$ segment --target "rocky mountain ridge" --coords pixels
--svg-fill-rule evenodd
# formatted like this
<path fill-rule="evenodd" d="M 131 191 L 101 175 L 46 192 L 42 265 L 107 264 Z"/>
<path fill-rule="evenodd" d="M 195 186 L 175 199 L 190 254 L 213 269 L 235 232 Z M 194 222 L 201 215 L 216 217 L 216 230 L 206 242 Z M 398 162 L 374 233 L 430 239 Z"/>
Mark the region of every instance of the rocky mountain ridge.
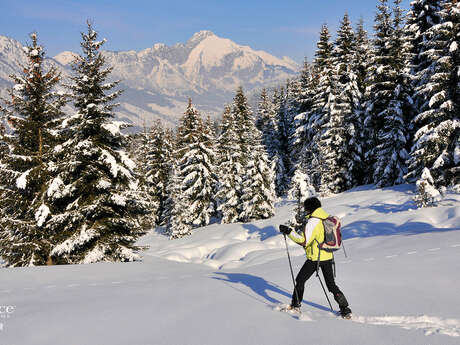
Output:
<path fill-rule="evenodd" d="M 228 39 L 219 37 L 209 31 L 196 32 L 186 43 L 178 43 L 172 46 L 159 43 L 141 51 L 103 51 L 106 61 L 113 69 L 111 76 L 114 80 L 122 80 L 120 87 L 125 90 L 120 99 L 120 107 L 116 110 L 118 118 L 126 120 L 135 126 L 150 125 L 154 120 L 159 119 L 172 126 L 176 124 L 178 119 L 185 111 L 188 98 L 192 98 L 193 102 L 202 113 L 214 117 L 222 112 L 225 104 L 231 102 L 236 88 L 241 85 L 249 93 L 254 90 L 281 83 L 297 75 L 299 68 L 297 63 L 286 57 L 281 59 L 262 51 L 257 51 L 247 46 L 239 45 Z M 0 35 L 0 93 L 4 95 L 6 88 L 11 86 L 10 74 L 17 73 L 25 62 L 21 44 L 17 41 Z M 75 53 L 66 51 L 59 54 L 53 58 L 49 58 L 47 63 L 54 63 L 60 68 L 65 79 L 71 72 L 70 65 Z"/>

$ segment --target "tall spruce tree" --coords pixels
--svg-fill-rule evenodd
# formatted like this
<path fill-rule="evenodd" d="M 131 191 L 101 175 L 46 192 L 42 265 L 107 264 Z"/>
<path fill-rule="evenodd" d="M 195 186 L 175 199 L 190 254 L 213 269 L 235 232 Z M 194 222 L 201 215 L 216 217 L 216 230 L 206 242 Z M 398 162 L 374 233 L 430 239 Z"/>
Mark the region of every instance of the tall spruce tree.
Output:
<path fill-rule="evenodd" d="M 172 200 L 171 195 L 173 192 L 173 188 L 171 188 L 172 178 L 176 163 L 176 134 L 174 130 L 170 128 L 165 128 L 163 137 L 162 146 L 163 155 L 162 159 L 162 163 L 159 167 L 162 172 L 160 176 L 162 180 L 164 177 L 164 185 L 163 194 L 160 199 L 159 222 L 160 225 L 166 225 L 170 215 L 171 207 L 170 203 Z"/>
<path fill-rule="evenodd" d="M 206 130 L 202 118 L 192 103 L 190 98 L 189 103 L 184 115 L 181 120 L 177 135 L 177 149 L 176 158 L 177 162 L 176 167 L 175 183 L 179 184 L 179 189 L 175 198 L 176 204 L 179 198 L 186 209 L 182 209 L 184 222 L 187 225 L 192 228 L 208 225 L 215 212 L 214 198 L 217 179 L 215 172 L 216 153 L 215 153 L 212 140 Z M 173 227 L 170 231 L 172 237 L 175 230 Z M 177 205 L 172 205 L 176 209 Z M 173 224 L 171 220 L 168 223 Z"/>
<path fill-rule="evenodd" d="M 240 217 L 241 194 L 242 178 L 243 173 L 240 158 L 241 152 L 237 138 L 236 131 L 236 123 L 230 106 L 226 106 L 224 112 L 220 128 L 220 134 L 218 140 L 218 191 L 216 196 L 218 203 L 218 210 L 222 223 L 232 223 L 237 222 Z"/>
<path fill-rule="evenodd" d="M 322 190 L 337 193 L 348 189 L 355 185 L 354 173 L 359 169 L 361 161 L 359 142 L 354 137 L 362 128 L 357 107 L 361 97 L 357 82 L 357 75 L 354 69 L 353 61 L 355 48 L 353 31 L 347 14 L 345 14 L 340 26 L 332 54 L 336 86 L 334 99 L 330 111 L 330 121 L 324 124 L 324 133 L 320 141 L 320 145 L 323 152 L 323 163 L 328 171 L 322 175 Z"/>
<path fill-rule="evenodd" d="M 144 122 L 143 131 L 129 136 L 128 153 L 136 164 L 137 188 L 137 194 L 140 200 L 144 203 L 147 208 L 148 212 L 139 218 L 139 222 L 143 228 L 143 229 L 147 231 L 156 225 L 158 218 L 159 200 L 155 192 L 155 185 L 148 179 L 147 174 L 151 168 L 152 162 L 148 159 L 150 150 L 148 129 Z"/>
<path fill-rule="evenodd" d="M 361 18 L 355 30 L 354 39 L 354 43 L 355 51 L 352 64 L 352 69 L 356 76 L 356 83 L 358 94 L 358 98 L 354 108 L 354 116 L 351 128 L 353 132 L 352 136 L 353 138 L 350 143 L 353 147 L 354 156 L 353 165 L 351 168 L 355 184 L 360 185 L 365 183 L 366 179 L 365 156 L 366 144 L 365 129 L 364 122 L 365 118 L 366 90 L 368 83 L 368 73 L 372 56 L 371 44 L 367 32 L 364 28 L 364 20 Z"/>
<path fill-rule="evenodd" d="M 460 92 L 460 38 L 460 4 L 456 1 L 447 1 L 439 13 L 441 20 L 440 24 L 433 26 L 426 31 L 430 41 L 425 43 L 426 49 L 424 54 L 430 61 L 422 72 L 421 80 L 427 80 L 425 85 L 419 87 L 419 93 L 427 100 L 421 111 L 414 119 L 418 130 L 415 136 L 415 143 L 412 149 L 410 163 L 410 172 L 409 177 L 419 178 L 425 168 L 429 169 L 436 187 L 458 186 L 460 182 L 460 120 L 459 116 Z"/>
<path fill-rule="evenodd" d="M 363 96 L 364 96 L 368 82 L 367 78 L 369 73 L 370 61 L 373 60 L 371 42 L 368 36 L 368 32 L 364 29 L 364 21 L 361 17 L 355 29 L 354 38 L 354 42 L 355 52 L 353 60 L 353 68 L 357 76 L 357 81 L 358 89 Z"/>
<path fill-rule="evenodd" d="M 440 11 L 442 7 L 442 1 L 436 0 L 416 0 L 411 2 L 411 7 L 407 15 L 406 28 L 406 32 L 407 38 L 410 43 L 409 55 L 409 59 L 411 67 L 412 85 L 414 90 L 412 97 L 414 101 L 414 116 L 426 110 L 428 104 L 424 94 L 420 92 L 428 82 L 429 75 L 428 71 L 431 64 L 428 54 L 429 49 L 427 45 L 431 38 L 431 28 L 441 22 Z M 420 129 L 419 124 L 414 119 L 410 119 L 411 141 L 412 141 L 415 133 Z"/>
<path fill-rule="evenodd" d="M 389 100 L 394 86 L 395 85 L 387 80 L 390 75 L 394 75 L 391 65 L 391 36 L 393 31 L 390 8 L 388 6 L 387 0 L 379 0 L 380 4 L 377 7 L 377 12 L 374 25 L 375 35 L 372 46 L 372 58 L 368 72 L 368 85 L 365 96 L 366 100 L 365 125 L 365 137 L 367 138 L 365 149 L 365 161 L 368 169 L 366 173 L 367 177 L 365 182 L 370 183 L 374 182 L 374 178 L 373 171 L 379 154 L 376 149 L 377 143 L 377 135 L 383 127 L 383 119 L 380 115 L 387 109 Z"/>
<path fill-rule="evenodd" d="M 321 187 L 322 177 L 330 173 L 323 164 L 324 156 L 324 152 L 321 147 L 320 142 L 324 134 L 327 125 L 330 121 L 332 108 L 334 104 L 337 86 L 336 79 L 336 75 L 333 68 L 333 60 L 332 56 L 333 44 L 330 40 L 331 37 L 329 31 L 328 26 L 324 24 L 321 29 L 320 36 L 315 54 L 314 65 L 315 73 L 318 77 L 318 83 L 316 89 L 316 93 L 313 99 L 312 109 L 309 124 L 311 135 L 307 145 L 304 149 L 308 151 L 309 155 L 306 160 L 311 163 L 308 169 L 313 184 L 318 191 Z"/>
<path fill-rule="evenodd" d="M 309 118 L 311 114 L 313 99 L 314 94 L 315 96 L 315 84 L 316 78 L 313 77 L 313 68 L 305 59 L 299 80 L 300 86 L 300 92 L 298 101 L 299 105 L 298 111 L 293 118 L 292 129 L 289 139 L 290 153 L 290 160 L 295 166 L 299 158 L 303 148 L 306 144 L 309 126 Z"/>
<path fill-rule="evenodd" d="M 253 131 L 255 127 L 255 125 L 251 109 L 250 109 L 248 101 L 243 91 L 243 87 L 238 87 L 232 103 L 232 113 L 234 118 L 236 122 L 236 132 L 241 151 L 241 163 L 243 167 L 246 167 L 248 163 L 251 147 L 253 135 Z"/>
<path fill-rule="evenodd" d="M 167 129 L 166 130 L 158 119 L 153 125 L 148 133 L 147 138 L 146 167 L 146 179 L 153 199 L 158 203 L 157 214 L 157 224 L 163 224 L 163 214 L 167 197 L 167 190 L 166 192 L 169 174 L 171 170 L 172 158 L 172 151 L 170 134 Z"/>
<path fill-rule="evenodd" d="M 406 68 L 407 64 L 407 48 L 405 44 L 402 23 L 403 18 L 399 0 L 395 0 L 394 17 L 392 17 L 386 0 L 381 0 L 376 17 L 376 38 L 374 42 L 374 58 L 371 70 L 370 83 L 368 90 L 368 99 L 366 124 L 371 128 L 370 138 L 374 140 L 372 148 L 368 152 L 373 169 L 373 182 L 380 186 L 387 186 L 402 183 L 407 170 L 406 161 L 408 157 L 407 149 L 408 143 L 408 135 L 407 122 L 411 109 L 410 91 Z"/>
<path fill-rule="evenodd" d="M 262 135 L 262 141 L 268 156 L 269 161 L 275 174 L 275 182 L 277 195 L 280 196 L 284 193 L 285 188 L 287 171 L 285 160 L 284 146 L 282 142 L 286 137 L 284 134 L 285 127 L 283 122 L 276 115 L 273 104 L 265 88 L 261 93 L 257 111 L 256 122 L 256 126 Z"/>
<path fill-rule="evenodd" d="M 259 142 L 260 139 L 256 137 L 253 142 L 247 167 L 243 182 L 242 211 L 240 215 L 241 220 L 246 222 L 252 220 L 271 218 L 274 214 L 274 205 L 276 197 L 274 179 L 274 173 L 271 167 L 264 147 Z"/>
<path fill-rule="evenodd" d="M 275 192 L 274 187 L 274 174 L 269 164 L 265 149 L 261 143 L 261 132 L 256 128 L 252 113 L 242 87 L 238 87 L 232 107 L 232 113 L 236 122 L 236 132 L 241 152 L 242 182 L 242 189 L 238 191 L 238 196 L 241 201 L 239 214 L 240 220 L 245 222 L 250 220 L 267 218 L 273 215 L 274 211 Z"/>
<path fill-rule="evenodd" d="M 292 139 L 295 135 L 297 129 L 296 124 L 298 114 L 301 113 L 303 107 L 306 106 L 305 101 L 305 95 L 301 79 L 297 78 L 295 79 L 288 79 L 286 85 L 286 94 L 285 96 L 286 110 L 283 117 L 278 119 L 279 125 L 280 151 L 280 156 L 284 163 L 284 169 L 283 178 L 277 177 L 276 183 L 277 187 L 277 195 L 280 197 L 285 196 L 288 190 L 295 172 L 298 156 L 295 152 L 300 148 L 296 145 L 292 146 Z M 279 184 L 282 188 L 278 188 Z"/>
<path fill-rule="evenodd" d="M 111 91 L 119 82 L 106 82 L 112 69 L 105 66 L 105 59 L 99 50 L 106 40 L 99 41 L 91 23 L 87 22 L 87 33 L 82 33 L 82 55 L 77 56 L 72 67 L 74 73 L 70 87 L 76 114 L 67 119 L 65 125 L 65 142 L 53 151 L 57 162 L 55 178 L 46 186 L 47 201 L 53 214 L 47 222 L 46 227 L 54 234 L 53 238 L 55 243 L 51 253 L 54 262 L 61 264 L 78 263 L 89 263 L 101 261 L 130 261 L 138 259 L 134 242 L 144 232 L 138 221 L 138 215 L 146 213 L 146 205 L 140 202 L 137 192 L 138 186 L 135 173 L 135 165 L 126 152 L 128 142 L 126 136 L 119 131 L 126 126 L 124 123 L 115 121 L 113 110 L 116 105 L 115 100 L 121 91 Z"/>
<path fill-rule="evenodd" d="M 46 193 L 42 186 L 53 177 L 55 166 L 52 155 L 53 148 L 57 143 L 57 126 L 63 115 L 61 109 L 66 102 L 65 96 L 55 90 L 60 81 L 60 75 L 54 66 L 47 70 L 44 66 L 45 50 L 38 43 L 37 34 L 30 34 L 31 43 L 24 47 L 24 52 L 27 58 L 27 65 L 22 66 L 22 74 L 10 76 L 15 84 L 9 91 L 11 99 L 3 100 L 5 107 L 0 107 L 5 119 L 2 123 L 2 153 L 0 168 L 0 255 L 8 266 L 32 266 L 50 263 L 49 254 L 53 245 L 52 234 L 44 225 L 52 212 L 46 203 Z M 10 128 L 8 135 L 5 129 L 7 123 Z"/>
<path fill-rule="evenodd" d="M 317 83 L 318 78 L 315 72 L 315 68 L 305 60 L 300 78 L 300 85 L 299 106 L 298 113 L 294 117 L 292 125 L 292 129 L 289 140 L 289 157 L 291 165 L 291 172 L 292 178 L 290 182 L 292 184 L 295 180 L 298 171 L 300 169 L 299 175 L 311 171 L 312 165 L 312 155 L 309 147 L 313 139 L 314 132 L 311 128 L 311 124 L 313 100 L 316 93 Z M 291 195 L 292 189 L 291 186 L 288 191 L 288 195 Z"/>

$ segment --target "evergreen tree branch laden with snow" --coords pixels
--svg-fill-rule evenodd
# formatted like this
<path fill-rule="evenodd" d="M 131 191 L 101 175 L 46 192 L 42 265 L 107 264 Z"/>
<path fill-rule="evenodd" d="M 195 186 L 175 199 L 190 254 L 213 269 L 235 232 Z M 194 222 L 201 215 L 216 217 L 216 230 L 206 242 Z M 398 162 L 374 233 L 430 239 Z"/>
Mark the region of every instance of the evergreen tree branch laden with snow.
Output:
<path fill-rule="evenodd" d="M 436 187 L 458 186 L 460 182 L 460 119 L 459 115 L 460 89 L 460 3 L 447 1 L 437 13 L 440 19 L 439 24 L 434 25 L 427 29 L 426 34 L 429 39 L 424 44 L 426 49 L 422 56 L 427 60 L 425 64 L 426 68 L 419 73 L 419 79 L 426 82 L 418 87 L 417 91 L 425 101 L 420 108 L 420 112 L 414 119 L 415 126 L 419 129 L 416 132 L 409 162 L 410 166 L 409 178 L 413 180 L 419 178 L 426 167 L 430 170 Z"/>
<path fill-rule="evenodd" d="M 267 156 L 265 148 L 261 143 L 262 139 L 262 135 L 255 125 L 255 120 L 241 86 L 236 91 L 232 107 L 232 114 L 236 123 L 236 131 L 238 147 L 240 149 L 241 181 L 242 186 L 237 186 L 237 192 L 239 203 L 239 219 L 244 222 L 256 219 L 264 219 L 273 216 L 274 212 L 274 202 L 276 197 L 274 181 L 275 177 Z"/>
<path fill-rule="evenodd" d="M 86 33 L 82 33 L 82 54 L 77 57 L 73 65 L 74 75 L 70 87 L 75 113 L 63 122 L 64 142 L 53 151 L 57 161 L 56 176 L 46 187 L 47 200 L 54 215 L 46 222 L 46 227 L 53 235 L 54 244 L 51 254 L 55 263 L 89 263 L 101 261 L 132 261 L 138 259 L 137 248 L 134 244 L 138 237 L 144 232 L 139 223 L 138 216 L 146 213 L 148 207 L 138 195 L 138 183 L 135 171 L 135 164 L 126 153 L 128 142 L 126 136 L 120 131 L 128 125 L 114 120 L 114 102 L 121 91 L 111 91 L 119 82 L 107 82 L 112 68 L 105 66 L 105 58 L 99 50 L 106 40 L 97 41 L 98 34 L 88 21 Z"/>
<path fill-rule="evenodd" d="M 218 191 L 216 195 L 219 215 L 222 223 L 232 223 L 237 222 L 240 217 L 240 191 L 242 183 L 242 168 L 240 161 L 241 150 L 240 150 L 235 129 L 236 123 L 230 106 L 226 106 L 223 114 L 217 146 L 218 150 Z"/>
<path fill-rule="evenodd" d="M 441 193 L 435 188 L 433 179 L 428 168 L 424 168 L 421 178 L 416 182 L 417 192 L 415 197 L 413 198 L 416 203 L 418 207 L 423 207 L 436 206 L 437 202 L 441 201 Z"/>
<path fill-rule="evenodd" d="M 365 123 L 368 129 L 369 142 L 367 148 L 367 163 L 373 170 L 373 182 L 380 186 L 388 186 L 403 183 L 407 168 L 406 161 L 408 157 L 408 119 L 412 110 L 412 101 L 410 95 L 410 85 L 406 69 L 408 58 L 407 49 L 402 22 L 402 11 L 400 7 L 400 0 L 395 0 L 395 6 L 393 10 L 393 17 L 386 0 L 379 0 L 378 12 L 376 16 L 374 48 L 374 54 L 369 77 L 369 86 L 367 90 L 366 118 Z"/>
<path fill-rule="evenodd" d="M 172 187 L 175 191 L 169 206 L 171 211 L 167 226 L 169 236 L 174 239 L 190 233 L 191 229 L 207 225 L 216 212 L 214 197 L 216 192 L 217 180 L 215 169 L 216 155 L 214 145 L 214 139 L 189 98 L 189 103 L 178 129 L 175 157 L 176 161 L 174 173 L 171 177 L 173 182 Z"/>
<path fill-rule="evenodd" d="M 46 192 L 42 186 L 49 182 L 54 174 L 56 167 L 52 153 L 54 147 L 59 141 L 57 128 L 63 116 L 61 108 L 67 103 L 67 97 L 56 89 L 60 81 L 60 75 L 54 66 L 45 71 L 44 63 L 45 51 L 38 41 L 37 36 L 34 32 L 31 36 L 31 43 L 23 48 L 28 61 L 20 75 L 11 76 L 16 85 L 8 91 L 11 99 L 2 101 L 6 107 L 0 107 L 5 119 L 2 124 L 3 153 L 0 168 L 1 179 L 0 222 L 0 255 L 9 266 L 26 266 L 43 265 L 50 262 L 50 252 L 53 246 L 51 231 L 44 226 L 52 211 L 46 201 Z M 9 131 L 5 131 L 5 126 L 9 126 Z"/>

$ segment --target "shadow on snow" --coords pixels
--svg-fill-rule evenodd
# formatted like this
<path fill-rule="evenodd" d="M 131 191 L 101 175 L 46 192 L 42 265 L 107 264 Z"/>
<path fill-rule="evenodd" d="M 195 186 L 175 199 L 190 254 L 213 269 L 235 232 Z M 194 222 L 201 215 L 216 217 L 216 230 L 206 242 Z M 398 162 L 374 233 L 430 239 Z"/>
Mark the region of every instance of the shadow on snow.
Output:
<path fill-rule="evenodd" d="M 225 283 L 230 287 L 254 299 L 271 307 L 275 304 L 279 304 L 282 302 L 276 298 L 269 295 L 269 293 L 277 294 L 291 299 L 291 293 L 277 284 L 268 281 L 260 277 L 248 274 L 236 273 L 214 272 L 217 276 L 211 278 L 213 279 L 221 281 Z M 315 303 L 303 300 L 303 304 L 325 311 L 329 311 L 329 308 Z M 239 283 L 250 289 L 255 294 L 252 294 L 245 289 L 238 287 Z"/>
<path fill-rule="evenodd" d="M 460 228 L 437 228 L 428 223 L 422 222 L 409 222 L 399 225 L 391 223 L 383 222 L 357 221 L 343 226 L 342 233 L 343 239 L 361 238 L 365 238 L 379 236 L 385 236 L 401 234 L 404 235 L 413 235 L 434 232 L 458 231 Z"/>
<path fill-rule="evenodd" d="M 426 222 L 408 222 L 399 225 L 397 224 L 386 222 L 374 222 L 361 220 L 343 226 L 342 231 L 342 236 L 344 240 L 355 238 L 366 238 L 379 236 L 402 235 L 413 235 L 434 232 L 443 232 L 460 230 L 460 228 L 438 228 Z M 255 235 L 259 237 L 262 242 L 274 236 L 280 235 L 280 232 L 272 225 L 264 227 L 259 227 L 251 223 L 243 224 L 243 226 L 250 235 Z M 381 206 L 386 209 L 390 209 L 390 206 Z M 403 211 L 403 205 L 400 205 L 401 211 Z"/>
<path fill-rule="evenodd" d="M 256 226 L 256 225 L 250 223 L 246 223 L 242 225 L 244 229 L 248 230 L 248 234 L 252 235 L 256 233 L 259 237 L 261 241 L 263 241 L 271 237 L 279 235 L 280 233 L 275 227 L 274 225 L 267 226 L 262 228 Z"/>

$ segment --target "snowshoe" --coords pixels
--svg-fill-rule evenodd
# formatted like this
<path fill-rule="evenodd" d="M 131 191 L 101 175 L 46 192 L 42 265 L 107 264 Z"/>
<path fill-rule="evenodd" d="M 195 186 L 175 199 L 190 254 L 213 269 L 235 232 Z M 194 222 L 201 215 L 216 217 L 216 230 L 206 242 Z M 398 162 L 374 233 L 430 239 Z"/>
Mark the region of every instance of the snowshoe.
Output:
<path fill-rule="evenodd" d="M 352 319 L 352 314 L 350 311 L 350 313 L 342 315 L 341 316 L 342 318 L 348 320 Z"/>
<path fill-rule="evenodd" d="M 352 312 L 350 308 L 346 307 L 345 308 L 341 308 L 340 312 L 340 316 L 344 319 L 346 319 L 348 320 L 352 318 Z"/>
<path fill-rule="evenodd" d="M 301 314 L 301 310 L 300 306 L 294 306 L 286 304 L 279 305 L 276 309 L 280 311 L 285 312 L 292 314 Z"/>

